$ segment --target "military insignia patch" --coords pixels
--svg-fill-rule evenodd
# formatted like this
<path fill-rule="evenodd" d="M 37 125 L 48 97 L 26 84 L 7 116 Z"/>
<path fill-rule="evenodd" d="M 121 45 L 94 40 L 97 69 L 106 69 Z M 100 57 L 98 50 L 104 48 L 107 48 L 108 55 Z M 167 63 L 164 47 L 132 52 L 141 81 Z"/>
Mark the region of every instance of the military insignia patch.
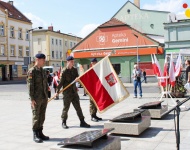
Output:
<path fill-rule="evenodd" d="M 113 73 L 110 73 L 109 75 L 105 77 L 106 80 L 109 85 L 112 86 L 117 83 L 117 81 Z"/>

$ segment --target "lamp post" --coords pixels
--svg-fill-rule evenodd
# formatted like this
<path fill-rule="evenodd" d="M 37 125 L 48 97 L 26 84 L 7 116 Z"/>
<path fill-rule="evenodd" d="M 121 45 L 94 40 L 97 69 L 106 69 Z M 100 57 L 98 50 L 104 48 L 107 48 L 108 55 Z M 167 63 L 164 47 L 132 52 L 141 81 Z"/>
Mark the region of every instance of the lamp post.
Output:
<path fill-rule="evenodd" d="M 30 41 L 31 40 L 30 35 L 29 33 L 36 29 L 42 29 L 42 27 L 35 27 L 37 28 L 33 28 L 29 30 L 27 30 L 27 31 L 29 35 L 29 56 L 27 57 L 29 57 L 28 61 L 28 65 L 30 65 L 30 60 L 31 62 L 30 58 L 30 54 L 31 50 Z M 29 68 L 28 67 L 28 69 L 29 69 Z"/>
<path fill-rule="evenodd" d="M 133 34 L 136 38 L 137 48 L 137 66 L 139 65 L 139 61 L 138 58 L 139 60 L 138 47 L 138 35 L 137 35 L 133 33 Z"/>

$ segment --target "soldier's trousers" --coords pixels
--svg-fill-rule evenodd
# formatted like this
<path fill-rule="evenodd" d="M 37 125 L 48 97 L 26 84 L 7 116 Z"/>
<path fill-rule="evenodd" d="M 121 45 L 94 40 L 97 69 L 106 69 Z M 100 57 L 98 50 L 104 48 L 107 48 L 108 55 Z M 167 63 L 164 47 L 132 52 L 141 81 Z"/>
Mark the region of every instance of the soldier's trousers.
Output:
<path fill-rule="evenodd" d="M 33 117 L 32 119 L 33 125 L 32 129 L 35 130 L 37 130 L 41 128 L 42 127 L 45 120 L 45 116 L 47 105 L 48 100 L 44 99 L 42 101 L 42 99 L 40 100 L 36 100 L 36 104 L 34 108 L 32 108 Z"/>
<path fill-rule="evenodd" d="M 91 116 L 95 116 L 97 112 L 97 109 L 93 101 L 90 99 L 90 114 Z"/>
<path fill-rule="evenodd" d="M 64 103 L 62 114 L 61 116 L 62 120 L 67 120 L 68 116 L 68 111 L 70 107 L 71 102 L 72 103 L 75 109 L 80 120 L 84 119 L 84 118 L 80 104 L 78 93 L 74 93 L 71 95 L 63 95 L 63 105 Z"/>

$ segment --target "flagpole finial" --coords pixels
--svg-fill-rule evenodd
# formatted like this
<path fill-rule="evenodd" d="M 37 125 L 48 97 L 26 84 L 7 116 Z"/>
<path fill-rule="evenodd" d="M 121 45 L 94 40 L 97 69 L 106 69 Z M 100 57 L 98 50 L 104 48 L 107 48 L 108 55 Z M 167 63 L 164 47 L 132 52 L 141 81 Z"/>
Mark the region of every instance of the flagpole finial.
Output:
<path fill-rule="evenodd" d="M 114 49 L 113 49 L 110 54 L 107 55 L 110 56 L 117 53 L 116 52 Z"/>

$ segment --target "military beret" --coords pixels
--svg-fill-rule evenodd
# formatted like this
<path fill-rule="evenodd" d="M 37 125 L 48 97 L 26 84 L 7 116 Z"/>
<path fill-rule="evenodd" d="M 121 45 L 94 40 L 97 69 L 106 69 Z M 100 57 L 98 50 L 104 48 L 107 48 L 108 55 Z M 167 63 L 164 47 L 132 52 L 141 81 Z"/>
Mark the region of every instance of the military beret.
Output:
<path fill-rule="evenodd" d="M 91 62 L 97 62 L 97 60 L 98 59 L 95 58 L 91 59 Z"/>
<path fill-rule="evenodd" d="M 44 54 L 40 53 L 38 54 L 36 54 L 35 57 L 39 59 L 45 59 L 46 57 Z"/>
<path fill-rule="evenodd" d="M 73 60 L 75 59 L 71 56 L 68 56 L 66 60 L 68 61 Z"/>

